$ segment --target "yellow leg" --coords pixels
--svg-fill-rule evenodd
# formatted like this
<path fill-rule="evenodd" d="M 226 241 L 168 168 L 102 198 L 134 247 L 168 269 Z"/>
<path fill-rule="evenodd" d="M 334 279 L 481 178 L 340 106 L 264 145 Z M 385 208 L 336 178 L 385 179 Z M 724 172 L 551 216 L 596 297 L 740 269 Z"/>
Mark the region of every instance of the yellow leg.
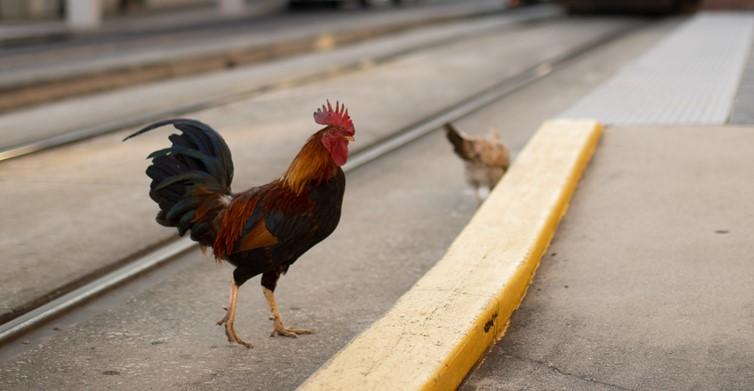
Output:
<path fill-rule="evenodd" d="M 273 291 L 263 286 L 263 291 L 265 298 L 272 313 L 274 324 L 274 328 L 270 336 L 273 337 L 279 335 L 294 338 L 298 336 L 296 335 L 312 334 L 314 331 L 306 329 L 290 328 L 285 327 L 280 315 L 279 310 Z"/>
<path fill-rule="evenodd" d="M 222 319 L 217 322 L 218 325 L 225 325 L 225 331 L 229 342 L 233 343 L 237 343 L 251 349 L 252 345 L 240 338 L 236 333 L 234 327 L 239 287 L 231 280 L 231 286 L 230 299 L 226 314 Z"/>

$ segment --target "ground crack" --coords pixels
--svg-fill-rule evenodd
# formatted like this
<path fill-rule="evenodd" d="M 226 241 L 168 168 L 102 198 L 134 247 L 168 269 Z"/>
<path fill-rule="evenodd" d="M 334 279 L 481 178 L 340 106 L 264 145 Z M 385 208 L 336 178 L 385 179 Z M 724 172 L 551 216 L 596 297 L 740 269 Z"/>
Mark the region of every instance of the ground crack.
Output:
<path fill-rule="evenodd" d="M 596 379 L 586 376 L 572 373 L 562 370 L 555 366 L 549 363 L 543 361 L 527 358 L 521 357 L 508 353 L 504 353 L 504 357 L 510 358 L 521 361 L 535 364 L 546 367 L 556 373 L 563 376 L 572 377 L 587 382 L 607 386 L 613 388 L 617 390 L 628 391 L 635 391 L 635 390 L 610 383 L 600 381 Z"/>

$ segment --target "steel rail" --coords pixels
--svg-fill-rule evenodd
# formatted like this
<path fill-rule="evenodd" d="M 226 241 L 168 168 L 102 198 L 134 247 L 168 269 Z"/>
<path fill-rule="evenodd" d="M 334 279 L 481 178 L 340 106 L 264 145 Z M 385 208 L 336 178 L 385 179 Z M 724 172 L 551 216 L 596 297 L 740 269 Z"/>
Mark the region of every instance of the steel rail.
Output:
<path fill-rule="evenodd" d="M 447 45 L 487 32 L 505 29 L 529 23 L 533 23 L 560 17 L 560 12 L 541 12 L 543 13 L 525 14 L 513 18 L 507 23 L 485 30 L 472 30 L 449 39 L 443 39 L 411 45 L 396 51 L 370 58 L 358 58 L 342 64 L 327 66 L 319 70 L 287 79 L 285 78 L 219 97 L 201 99 L 166 109 L 145 112 L 141 114 L 117 119 L 100 124 L 69 131 L 37 140 L 32 140 L 0 148 L 0 162 L 24 156 L 114 132 L 171 116 L 177 116 L 225 105 L 276 90 L 291 88 L 338 77 L 389 62 L 417 50 L 424 50 Z"/>
<path fill-rule="evenodd" d="M 644 24 L 621 29 L 577 48 L 560 56 L 532 67 L 517 75 L 499 82 L 486 89 L 466 98 L 415 123 L 401 129 L 355 152 L 343 167 L 344 172 L 351 172 L 365 165 L 389 154 L 441 128 L 444 123 L 454 121 L 469 115 L 523 88 L 544 78 L 578 58 L 595 49 L 611 42 Z M 197 247 L 196 243 L 185 237 L 167 244 L 123 266 L 9 321 L 0 326 L 0 343 L 6 342 L 61 314 L 90 299 L 146 272 L 154 269 L 174 259 L 179 255 Z"/>

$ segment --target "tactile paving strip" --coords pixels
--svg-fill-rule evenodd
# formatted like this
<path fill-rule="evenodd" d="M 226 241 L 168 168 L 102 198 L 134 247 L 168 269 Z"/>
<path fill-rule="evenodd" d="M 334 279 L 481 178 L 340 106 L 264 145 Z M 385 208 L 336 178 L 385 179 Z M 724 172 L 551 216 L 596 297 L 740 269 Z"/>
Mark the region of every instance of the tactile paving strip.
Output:
<path fill-rule="evenodd" d="M 751 44 L 754 19 L 753 13 L 703 13 L 694 17 L 649 51 L 623 69 L 613 78 L 579 101 L 560 116 L 572 118 L 596 118 L 606 124 L 724 124 L 729 117 Z"/>

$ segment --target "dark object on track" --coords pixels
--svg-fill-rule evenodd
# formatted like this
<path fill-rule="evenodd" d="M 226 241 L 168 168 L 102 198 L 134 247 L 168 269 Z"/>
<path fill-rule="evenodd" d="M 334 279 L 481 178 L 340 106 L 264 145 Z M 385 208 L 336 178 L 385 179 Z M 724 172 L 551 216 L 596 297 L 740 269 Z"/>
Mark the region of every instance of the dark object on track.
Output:
<path fill-rule="evenodd" d="M 323 6 L 328 6 L 333 8 L 337 8 L 341 7 L 345 5 L 352 1 L 345 0 L 288 0 L 289 7 L 294 8 L 299 8 L 322 5 Z M 360 6 L 365 8 L 373 6 L 377 3 L 375 0 L 351 0 L 355 3 L 358 3 Z M 400 6 L 405 2 L 402 0 L 390 0 L 391 5 Z"/>
<path fill-rule="evenodd" d="M 564 5 L 569 13 L 623 13 L 646 14 L 663 14 L 680 12 L 698 6 L 699 0 L 558 0 L 558 2 Z"/>

